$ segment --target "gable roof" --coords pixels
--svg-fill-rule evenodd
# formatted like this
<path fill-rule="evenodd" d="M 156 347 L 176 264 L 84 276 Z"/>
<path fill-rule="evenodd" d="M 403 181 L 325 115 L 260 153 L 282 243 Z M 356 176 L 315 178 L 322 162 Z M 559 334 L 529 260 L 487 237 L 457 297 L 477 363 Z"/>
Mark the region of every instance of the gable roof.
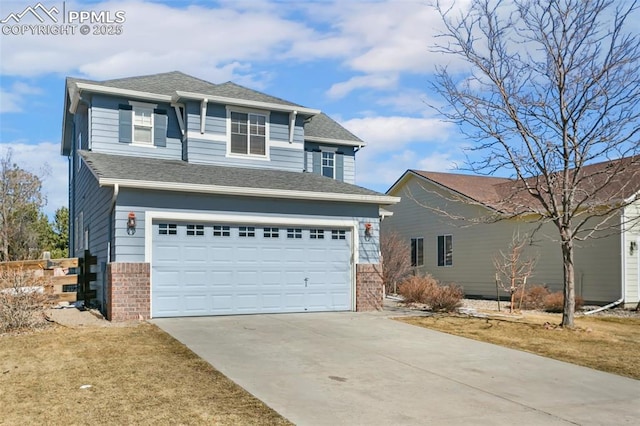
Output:
<path fill-rule="evenodd" d="M 87 151 L 79 151 L 81 156 L 101 186 L 115 186 L 170 191 L 176 191 L 247 196 L 363 203 L 385 205 L 397 203 L 400 199 L 357 186 L 342 182 L 316 174 L 265 169 L 232 167 L 188 163 L 183 161 L 106 154 Z"/>
<path fill-rule="evenodd" d="M 305 139 L 311 141 L 345 143 L 356 146 L 364 146 L 364 142 L 325 114 L 321 113 L 312 117 L 306 122 L 304 127 L 305 131 Z"/>
<path fill-rule="evenodd" d="M 148 99 L 171 103 L 175 103 L 188 99 L 199 101 L 209 101 L 242 106 L 283 111 L 302 115 L 307 118 L 304 125 L 305 137 L 309 136 L 310 141 L 345 144 L 362 147 L 365 143 L 321 111 L 309 108 L 230 82 L 216 84 L 176 71 L 164 73 L 99 81 L 67 77 L 63 122 L 62 152 L 64 156 L 68 151 L 70 132 L 65 123 L 70 113 L 74 113 L 82 91 L 118 95 L 135 99 Z"/>
<path fill-rule="evenodd" d="M 542 203 L 527 191 L 523 183 L 518 180 L 506 178 L 413 170 L 406 171 L 401 178 L 396 181 L 386 193 L 390 194 L 395 193 L 406 180 L 412 175 L 425 179 L 458 195 L 484 206 L 497 212 L 511 214 L 535 213 L 542 209 Z M 576 201 L 586 206 L 596 206 L 611 205 L 623 202 L 637 195 L 640 189 L 640 156 L 636 156 L 602 162 L 582 167 L 576 197 Z M 536 183 L 537 176 L 526 179 L 532 186 Z M 596 196 L 591 194 L 597 189 Z M 544 199 L 549 197 L 543 193 Z"/>

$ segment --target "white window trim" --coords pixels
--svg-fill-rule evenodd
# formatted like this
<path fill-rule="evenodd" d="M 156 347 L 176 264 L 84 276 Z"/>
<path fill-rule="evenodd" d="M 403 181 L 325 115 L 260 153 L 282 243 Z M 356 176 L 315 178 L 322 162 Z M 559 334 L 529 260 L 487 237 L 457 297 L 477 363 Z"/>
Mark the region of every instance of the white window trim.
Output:
<path fill-rule="evenodd" d="M 358 234 L 359 224 L 358 220 L 340 219 L 320 219 L 285 216 L 271 217 L 271 216 L 219 214 L 158 211 L 146 210 L 145 215 L 145 223 L 149 225 L 144 227 L 145 249 L 145 262 L 152 264 L 153 256 L 152 248 L 153 244 L 153 222 L 158 220 L 177 221 L 209 222 L 222 225 L 227 224 L 245 224 L 253 226 L 267 225 L 276 226 L 282 228 L 297 226 L 303 228 L 309 227 L 340 228 L 350 229 L 351 239 L 351 292 L 350 309 L 355 312 L 356 307 L 356 265 L 359 261 L 359 241 Z M 153 291 L 153 268 L 150 272 L 150 293 Z M 153 296 L 150 294 L 149 298 L 150 302 L 149 315 L 153 310 Z"/>
<path fill-rule="evenodd" d="M 239 107 L 233 107 L 227 106 L 226 109 L 226 156 L 230 158 L 248 159 L 252 159 L 266 161 L 270 161 L 270 148 L 271 144 L 270 137 L 270 111 L 259 110 Z M 265 117 L 265 155 L 231 153 L 231 114 L 232 112 L 261 115 Z"/>
<path fill-rule="evenodd" d="M 129 101 L 129 105 L 132 106 L 132 130 L 131 137 L 132 141 L 131 144 L 136 146 L 152 148 L 156 148 L 154 144 L 154 137 L 155 117 L 154 111 L 158 106 L 157 104 L 147 103 L 135 101 Z M 150 109 L 151 111 L 150 118 L 151 116 L 151 135 L 150 142 L 143 142 L 135 140 L 136 114 L 136 108 L 145 109 Z"/>

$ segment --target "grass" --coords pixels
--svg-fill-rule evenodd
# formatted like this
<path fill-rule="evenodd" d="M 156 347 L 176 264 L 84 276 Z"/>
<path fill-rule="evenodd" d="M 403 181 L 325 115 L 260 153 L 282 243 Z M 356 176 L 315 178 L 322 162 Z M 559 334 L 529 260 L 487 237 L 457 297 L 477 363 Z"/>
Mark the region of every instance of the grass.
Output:
<path fill-rule="evenodd" d="M 640 379 L 640 362 L 637 363 L 640 338 L 640 318 L 586 317 L 575 318 L 575 329 L 564 329 L 553 324 L 560 324 L 561 316 L 548 314 L 528 314 L 520 318 L 501 317 L 485 319 L 452 315 L 439 315 L 431 317 L 419 317 L 401 318 L 397 320 L 447 333 L 521 350 L 615 374 Z"/>
<path fill-rule="evenodd" d="M 164 424 L 215 425 L 239 424 L 248 425 L 282 425 L 290 423 L 259 400 L 231 381 L 180 343 L 153 325 L 143 323 L 136 326 L 75 328 L 56 326 L 28 334 L 0 336 L 0 402 L 3 424 L 127 424 L 160 425 Z M 92 385 L 86 389 L 80 389 L 84 385 Z"/>

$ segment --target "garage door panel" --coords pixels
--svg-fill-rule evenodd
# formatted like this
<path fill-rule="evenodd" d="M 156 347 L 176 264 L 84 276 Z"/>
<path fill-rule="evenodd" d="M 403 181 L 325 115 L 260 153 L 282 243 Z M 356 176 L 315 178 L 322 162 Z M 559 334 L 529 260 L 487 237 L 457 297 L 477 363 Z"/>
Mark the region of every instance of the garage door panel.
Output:
<path fill-rule="evenodd" d="M 265 229 L 255 226 L 254 237 L 240 237 L 240 226 L 229 225 L 224 236 L 215 236 L 213 224 L 204 224 L 204 236 L 186 236 L 186 224 L 177 223 L 177 233 L 173 235 L 157 235 L 158 224 L 154 222 L 154 238 L 152 250 L 152 316 L 226 315 L 231 314 L 350 310 L 352 289 L 350 231 L 344 230 L 345 240 L 333 240 L 331 229 L 324 229 L 324 239 L 310 239 L 310 230 L 302 228 L 301 238 L 287 238 L 287 228 Z M 270 238 L 264 235 L 273 236 L 277 233 L 278 238 Z"/>

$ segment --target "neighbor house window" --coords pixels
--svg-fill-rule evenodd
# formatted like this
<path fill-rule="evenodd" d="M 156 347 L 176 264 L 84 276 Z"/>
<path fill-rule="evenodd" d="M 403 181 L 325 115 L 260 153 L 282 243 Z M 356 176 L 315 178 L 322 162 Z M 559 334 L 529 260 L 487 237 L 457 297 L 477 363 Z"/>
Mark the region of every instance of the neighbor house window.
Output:
<path fill-rule="evenodd" d="M 133 134 L 133 142 L 141 144 L 152 145 L 153 143 L 153 124 L 154 108 L 150 106 L 148 107 L 144 106 L 133 106 L 133 125 L 134 129 Z"/>
<path fill-rule="evenodd" d="M 423 238 L 411 238 L 411 266 L 415 267 L 419 266 L 423 266 L 424 262 L 424 242 Z"/>
<path fill-rule="evenodd" d="M 266 115 L 251 113 L 246 113 L 230 111 L 231 133 L 231 138 L 230 153 L 235 154 L 262 156 L 266 156 L 266 127 L 267 119 Z"/>
<path fill-rule="evenodd" d="M 322 175 L 330 178 L 334 178 L 335 174 L 335 170 L 334 153 L 332 152 L 322 152 Z"/>
<path fill-rule="evenodd" d="M 442 235 L 437 237 L 438 266 L 452 266 L 452 235 Z"/>

